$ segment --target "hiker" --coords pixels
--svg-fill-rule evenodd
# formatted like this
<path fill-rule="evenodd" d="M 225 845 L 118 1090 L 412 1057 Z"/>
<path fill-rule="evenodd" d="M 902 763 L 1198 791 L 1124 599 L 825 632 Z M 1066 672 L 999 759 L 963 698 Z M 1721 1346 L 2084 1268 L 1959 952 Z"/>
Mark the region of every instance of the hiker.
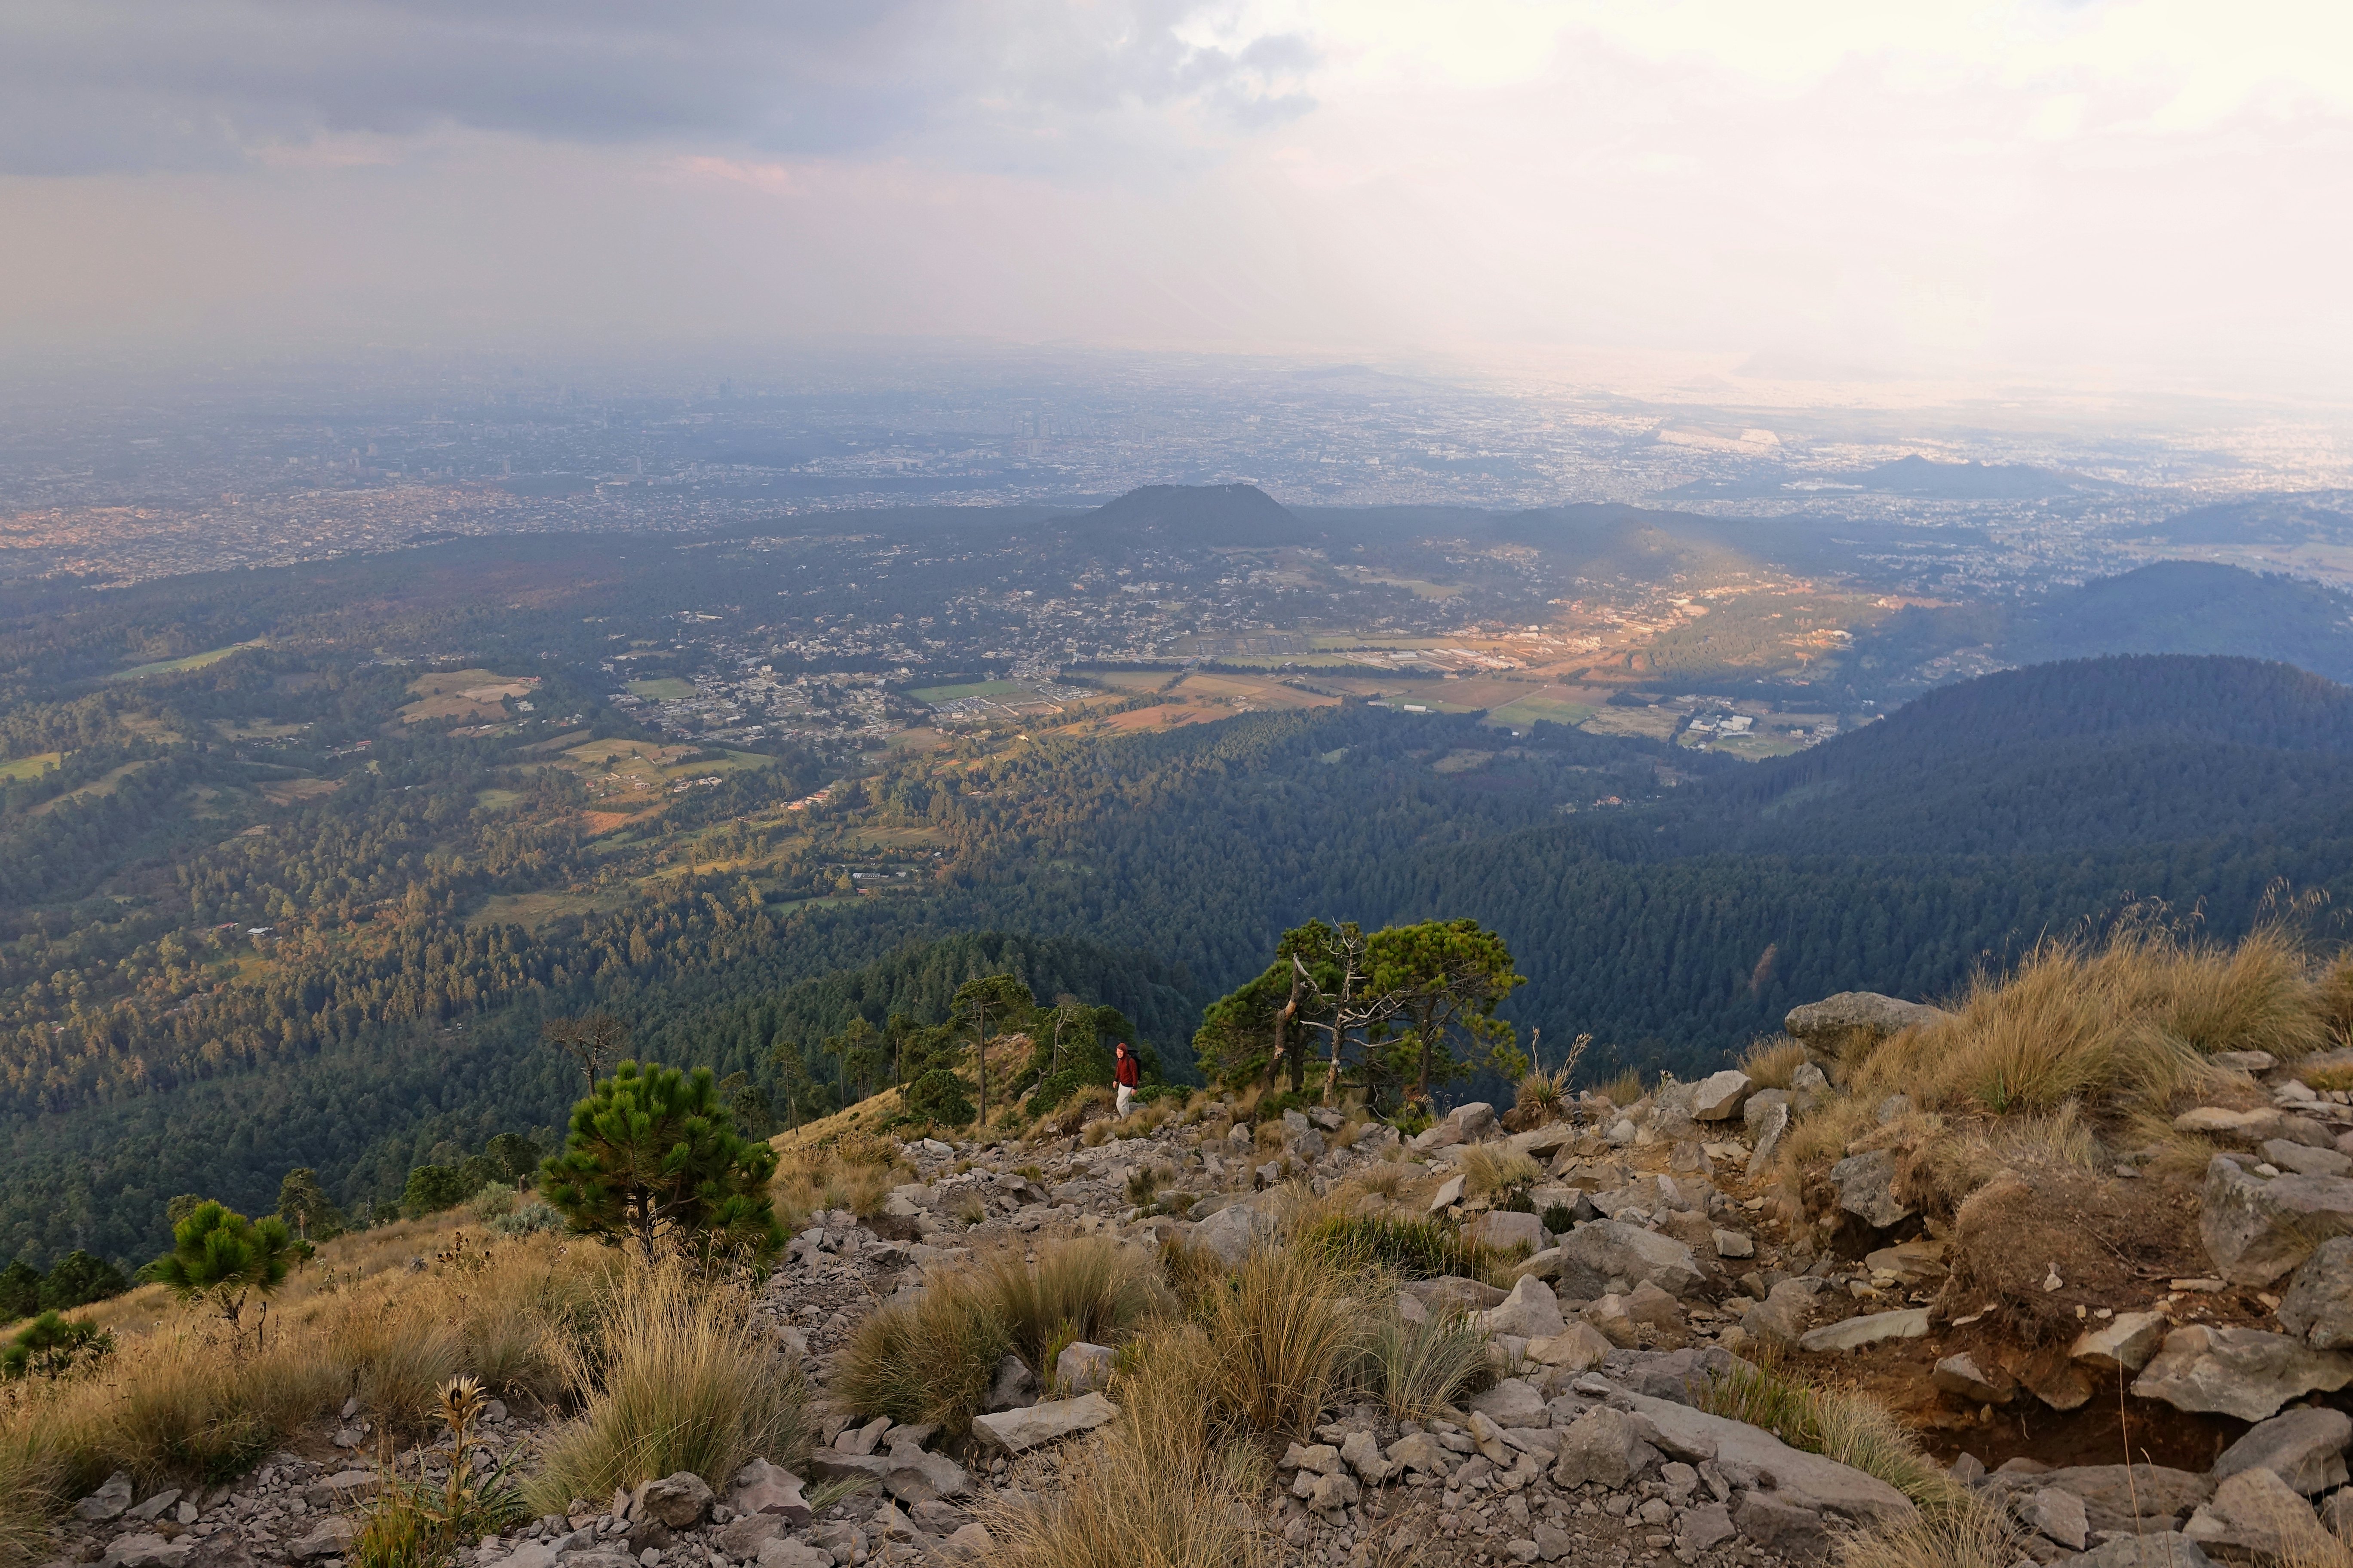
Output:
<path fill-rule="evenodd" d="M 1115 1047 L 1114 1079 L 1116 1086 L 1116 1113 L 1123 1118 L 1128 1113 L 1135 1092 L 1140 1084 L 1140 1070 L 1138 1061 L 1126 1042 L 1121 1040 Z"/>

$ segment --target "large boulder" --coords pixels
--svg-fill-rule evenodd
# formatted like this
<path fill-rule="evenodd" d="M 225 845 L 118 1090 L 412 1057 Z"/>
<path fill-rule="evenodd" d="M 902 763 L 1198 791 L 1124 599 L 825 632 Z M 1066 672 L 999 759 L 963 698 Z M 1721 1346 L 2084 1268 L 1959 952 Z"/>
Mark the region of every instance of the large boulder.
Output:
<path fill-rule="evenodd" d="M 2218 1481 L 2253 1468 L 2270 1470 L 2298 1493 L 2314 1496 L 2348 1483 L 2347 1446 L 2353 1441 L 2353 1419 L 2341 1411 L 2321 1407 L 2306 1407 L 2289 1411 L 2255 1425 L 2215 1460 L 2211 1473 Z"/>
<path fill-rule="evenodd" d="M 2163 1315 L 2153 1312 L 2126 1312 L 2084 1331 L 2071 1346 L 2070 1360 L 2090 1371 L 2114 1377 L 2120 1372 L 2138 1373 L 2158 1352 L 2168 1328 Z"/>
<path fill-rule="evenodd" d="M 1479 1244 L 1500 1250 L 1525 1247 L 1531 1255 L 1546 1247 L 1549 1238 L 1537 1215 L 1494 1209 L 1482 1215 L 1465 1229 L 1465 1235 Z"/>
<path fill-rule="evenodd" d="M 1839 1207 L 1875 1229 L 1886 1229 L 1910 1216 L 1915 1211 L 1894 1195 L 1895 1165 L 1893 1154 L 1884 1150 L 1873 1150 L 1842 1159 L 1831 1167 L 1827 1177 L 1838 1194 Z"/>
<path fill-rule="evenodd" d="M 1573 1373 L 1585 1372 L 1601 1364 L 1613 1347 L 1610 1342 L 1586 1321 L 1568 1323 L 1558 1335 L 1531 1340 L 1524 1353 L 1528 1361 Z"/>
<path fill-rule="evenodd" d="M 1705 1277 L 1688 1245 L 1622 1221 L 1599 1221 L 1577 1226 L 1561 1241 L 1562 1262 L 1558 1279 L 1566 1295 L 1591 1300 L 1608 1292 L 1611 1279 L 1622 1280 L 1628 1288 L 1646 1280 L 1674 1295 L 1687 1295 L 1704 1283 Z"/>
<path fill-rule="evenodd" d="M 98 1489 L 79 1500 L 72 1510 L 75 1518 L 87 1521 L 100 1522 L 109 1521 L 122 1516 L 131 1507 L 134 1500 L 133 1483 L 129 1472 L 117 1470 Z"/>
<path fill-rule="evenodd" d="M 1925 1337 L 1929 1328 L 1929 1311 L 1925 1307 L 1867 1314 L 1819 1327 L 1800 1336 L 1799 1347 L 1811 1353 L 1859 1349 L 1890 1340 Z"/>
<path fill-rule="evenodd" d="M 2297 1339 L 2253 1329 L 2191 1325 L 2168 1333 L 2159 1352 L 2131 1386 L 2135 1395 L 2162 1400 L 2186 1411 L 2227 1414 L 2253 1423 L 2272 1416 L 2289 1400 L 2312 1392 L 2338 1390 L 2353 1383 L 2353 1352 L 2313 1351 Z"/>
<path fill-rule="evenodd" d="M 1741 1328 L 1751 1337 L 1763 1343 L 1784 1351 L 1796 1346 L 1814 1309 L 1817 1281 L 1796 1278 L 1776 1283 L 1765 1300 L 1750 1305 L 1742 1314 Z"/>
<path fill-rule="evenodd" d="M 1490 1336 L 1508 1335 L 1526 1340 L 1548 1338 L 1563 1333 L 1566 1324 L 1555 1293 L 1542 1279 L 1523 1276 L 1503 1302 L 1482 1314 L 1480 1325 Z"/>
<path fill-rule="evenodd" d="M 2280 1322 L 2314 1350 L 2353 1350 L 2353 1237 L 2340 1237 L 2326 1241 L 2295 1269 L 2275 1315 Z"/>
<path fill-rule="evenodd" d="M 729 1499 L 730 1506 L 740 1515 L 781 1516 L 796 1523 L 807 1523 L 813 1515 L 802 1494 L 801 1479 L 761 1457 L 749 1461 L 733 1476 Z"/>
<path fill-rule="evenodd" d="M 1050 1401 L 1017 1409 L 978 1415 L 972 1422 L 976 1439 L 1010 1456 L 1102 1426 L 1117 1416 L 1118 1409 L 1100 1393 L 1091 1393 L 1076 1399 Z"/>
<path fill-rule="evenodd" d="M 1055 1363 L 1055 1379 L 1060 1389 L 1070 1394 L 1091 1393 L 1107 1387 L 1118 1353 L 1109 1347 L 1075 1341 L 1060 1352 Z"/>
<path fill-rule="evenodd" d="M 1706 1122 L 1728 1121 L 1740 1114 L 1753 1086 L 1747 1075 L 1736 1069 L 1725 1069 L 1714 1074 L 1692 1087 L 1690 1113 L 1694 1121 Z"/>
<path fill-rule="evenodd" d="M 1913 1503 L 1893 1486 L 1862 1471 L 1823 1457 L 1790 1447 L 1757 1427 L 1665 1399 L 1630 1394 L 1611 1397 L 1651 1423 L 1655 1445 L 1671 1458 L 1697 1466 L 1713 1460 L 1721 1473 L 1770 1478 L 1771 1489 L 1759 1495 L 1873 1530 L 1898 1526 L 1916 1517 Z"/>
<path fill-rule="evenodd" d="M 1621 1489 L 1662 1459 L 1659 1450 L 1648 1440 L 1649 1426 L 1607 1405 L 1599 1405 L 1584 1413 L 1562 1433 L 1553 1473 L 1554 1483 L 1566 1489 L 1589 1483 L 1609 1489 Z"/>
<path fill-rule="evenodd" d="M 2121 1465 L 2070 1467 L 2031 1475 L 1994 1477 L 1996 1490 L 2023 1493 L 2054 1487 L 2070 1492 L 2083 1502 L 2089 1529 L 2094 1533 L 2123 1531 L 2169 1531 L 2213 1494 L 2214 1480 L 2202 1475 L 2142 1463 L 2127 1467 Z"/>
<path fill-rule="evenodd" d="M 2200 1234 L 2220 1273 L 2234 1284 L 2260 1287 L 2268 1285 L 2304 1263 L 2325 1239 L 2353 1233 L 2353 1178 L 2303 1175 L 2259 1176 L 2226 1155 L 2216 1155 L 2210 1163 L 2200 1201 Z"/>
<path fill-rule="evenodd" d="M 2197 1543 L 2179 1533 L 2162 1532 L 2146 1535 L 2116 1534 L 2070 1563 L 2069 1568 L 2216 1568 Z"/>
<path fill-rule="evenodd" d="M 1788 1035 L 1835 1058 L 1855 1045 L 1869 1045 L 1910 1028 L 1923 1026 L 1951 1016 L 1941 1009 L 1870 992 L 1845 992 L 1793 1009 L 1785 1016 L 1784 1028 Z"/>
<path fill-rule="evenodd" d="M 691 1472 L 681 1471 L 665 1478 L 642 1483 L 637 1489 L 632 1513 L 637 1517 L 656 1519 L 672 1530 L 692 1529 L 708 1518 L 714 1498 L 707 1483 Z"/>
<path fill-rule="evenodd" d="M 1257 1249 L 1271 1239 L 1276 1231 L 1275 1220 L 1249 1203 L 1239 1203 L 1220 1210 L 1197 1225 L 1189 1239 L 1192 1245 L 1207 1249 L 1229 1268 L 1240 1267 Z"/>
<path fill-rule="evenodd" d="M 2181 1532 L 2213 1557 L 2242 1563 L 2324 1562 L 2335 1554 L 2335 1542 L 2324 1532 L 2309 1503 L 2274 1472 L 2261 1468 L 2242 1470 L 2221 1480 L 2211 1501 L 2193 1513 Z"/>

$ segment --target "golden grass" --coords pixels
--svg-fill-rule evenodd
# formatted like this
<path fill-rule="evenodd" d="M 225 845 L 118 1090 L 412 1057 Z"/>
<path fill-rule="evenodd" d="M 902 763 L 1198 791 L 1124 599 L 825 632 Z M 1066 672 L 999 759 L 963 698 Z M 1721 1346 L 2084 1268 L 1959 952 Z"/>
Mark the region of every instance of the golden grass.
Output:
<path fill-rule="evenodd" d="M 694 1284 L 681 1269 L 632 1269 L 614 1289 L 594 1337 L 565 1346 L 562 1363 L 582 1414 L 545 1442 L 543 1468 L 527 1484 L 526 1496 L 535 1512 L 561 1511 L 572 1497 L 603 1498 L 642 1480 L 690 1470 L 718 1489 L 751 1458 L 764 1457 L 792 1468 L 808 1453 L 807 1394 L 797 1363 L 785 1354 L 741 1288 Z"/>
<path fill-rule="evenodd" d="M 1276 1563 L 1280 1552 L 1258 1522 L 1257 1499 L 1268 1478 L 1264 1457 L 1248 1444 L 1218 1442 L 1206 1394 L 1217 1356 L 1205 1333 L 1194 1324 L 1172 1324 L 1155 1333 L 1115 1376 L 1112 1393 L 1124 1412 L 1100 1442 L 1073 1447 L 1062 1457 L 1059 1484 L 1030 1506 L 997 1505 L 982 1511 L 997 1543 L 990 1562 L 1010 1568 L 1260 1568 Z"/>
<path fill-rule="evenodd" d="M 1355 1173 L 1349 1180 L 1358 1190 L 1387 1201 L 1395 1201 L 1418 1174 L 1414 1168 L 1400 1162 L 1380 1162 L 1368 1166 Z"/>
<path fill-rule="evenodd" d="M 1371 1344 L 1373 1381 L 1383 1402 L 1397 1419 L 1424 1420 L 1453 1405 L 1461 1395 L 1493 1382 L 1487 1338 L 1461 1314 L 1440 1314 L 1415 1324 L 1392 1313 L 1385 1314 L 1376 1327 Z"/>
<path fill-rule="evenodd" d="M 2279 929 L 2260 930 L 2232 947 L 2206 943 L 2142 924 L 2117 932 L 2103 945 L 2055 941 L 2041 944 L 2008 976 L 1979 975 L 1948 1018 L 1867 1047 L 1844 1064 L 1848 1093 L 1869 1101 L 1904 1091 L 1924 1109 L 1991 1113 L 2052 1112 L 2073 1100 L 2103 1113 L 2166 1105 L 2187 1091 L 2211 1087 L 2220 1076 L 2205 1058 L 2225 1050 L 2260 1050 L 2291 1060 L 2327 1043 L 2323 994 L 2302 951 Z"/>
<path fill-rule="evenodd" d="M 1457 1168 L 1465 1178 L 1465 1194 L 1473 1197 L 1486 1197 L 1535 1183 L 1544 1172 L 1529 1155 L 1497 1144 L 1472 1144 L 1461 1149 Z"/>
<path fill-rule="evenodd" d="M 1630 1067 L 1623 1069 L 1602 1086 L 1601 1092 L 1613 1104 L 1621 1108 L 1631 1105 L 1642 1098 L 1644 1092 L 1641 1076 L 1639 1070 Z"/>
<path fill-rule="evenodd" d="M 1737 1068 L 1759 1089 L 1790 1089 L 1793 1075 L 1808 1059 L 1806 1047 L 1800 1042 L 1785 1036 L 1759 1039 L 1752 1043 L 1741 1058 Z"/>
<path fill-rule="evenodd" d="M 1152 1256 L 1098 1237 L 1065 1241 L 1044 1248 L 1034 1265 L 1008 1254 L 983 1273 L 982 1285 L 989 1308 L 1010 1334 L 1015 1348 L 1040 1376 L 1050 1372 L 1048 1350 L 1076 1342 L 1114 1345 L 1125 1341 L 1153 1313 L 1173 1310 L 1174 1301 Z"/>
<path fill-rule="evenodd" d="M 1352 1277 L 1315 1253 L 1294 1247 L 1259 1248 L 1232 1272 L 1228 1287 L 1205 1294 L 1195 1313 L 1216 1354 L 1208 1396 L 1220 1416 L 1263 1439 L 1305 1440 L 1335 1397 L 1359 1377 L 1377 1321 L 1363 1276 Z"/>
<path fill-rule="evenodd" d="M 1860 1392 L 1821 1387 L 1776 1369 L 1742 1363 L 1709 1381 L 1694 1402 L 1701 1409 L 1760 1427 L 1795 1447 L 1824 1456 L 1886 1481 L 1923 1508 L 1947 1509 L 1961 1501 L 1966 1490 L 1920 1448 L 1892 1411 Z"/>
<path fill-rule="evenodd" d="M 543 1236 L 484 1242 L 412 1223 L 334 1239 L 290 1279 L 272 1303 L 264 1346 L 242 1356 L 229 1354 L 202 1314 L 165 1308 L 148 1289 L 103 1305 L 119 1349 L 95 1373 L 23 1388 L 0 1413 L 0 1548 L 120 1468 L 146 1484 L 227 1480 L 358 1392 L 387 1434 L 421 1434 L 437 1383 L 455 1371 L 474 1373 L 511 1400 L 547 1401 L 562 1389 L 562 1348 L 592 1323 L 598 1293 L 621 1262 L 617 1252 Z"/>
<path fill-rule="evenodd" d="M 1964 1492 L 1947 1505 L 1923 1510 L 1907 1523 L 1891 1530 L 1851 1532 L 1840 1539 L 1837 1556 L 1841 1568 L 2010 1568 L 2025 1555 L 2020 1535 L 2000 1502 L 1981 1494 Z"/>
<path fill-rule="evenodd" d="M 860 1325 L 839 1359 L 832 1386 L 833 1399 L 849 1413 L 863 1417 L 888 1415 L 900 1424 L 938 1423 L 952 1436 L 962 1437 L 985 1401 L 999 1362 L 1013 1346 L 1011 1331 L 994 1311 L 983 1282 L 972 1275 L 957 1274 L 934 1277 L 913 1302 L 883 1307 Z"/>
<path fill-rule="evenodd" d="M 828 1143 L 797 1144 L 784 1153 L 770 1189 L 780 1223 L 791 1233 L 804 1229 L 818 1213 L 845 1209 L 864 1219 L 880 1213 L 893 1187 L 916 1180 L 914 1169 L 904 1162 L 897 1144 L 885 1137 L 850 1134 Z"/>

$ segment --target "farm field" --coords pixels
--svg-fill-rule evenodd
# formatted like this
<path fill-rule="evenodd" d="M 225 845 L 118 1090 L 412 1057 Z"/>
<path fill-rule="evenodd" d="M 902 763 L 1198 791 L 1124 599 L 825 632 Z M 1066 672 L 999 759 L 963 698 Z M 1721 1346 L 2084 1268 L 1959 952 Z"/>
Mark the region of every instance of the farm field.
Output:
<path fill-rule="evenodd" d="M 257 638 L 244 642 L 174 659 L 143 664 L 117 672 L 109 679 L 116 680 L 134 679 L 151 676 L 177 673 L 203 668 L 243 649 L 267 646 L 267 638 Z"/>
<path fill-rule="evenodd" d="M 403 723 L 411 724 L 440 719 L 483 721 L 504 718 L 507 699 L 526 697 L 539 685 L 536 678 L 509 678 L 486 669 L 472 668 L 455 671 L 428 673 L 410 682 L 408 690 L 417 700 L 397 710 Z"/>

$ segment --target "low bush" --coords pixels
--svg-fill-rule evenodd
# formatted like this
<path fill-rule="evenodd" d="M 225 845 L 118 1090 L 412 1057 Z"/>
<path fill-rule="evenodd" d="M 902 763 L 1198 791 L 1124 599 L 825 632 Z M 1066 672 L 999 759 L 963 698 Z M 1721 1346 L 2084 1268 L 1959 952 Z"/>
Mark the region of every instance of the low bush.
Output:
<path fill-rule="evenodd" d="M 1629 1067 L 1601 1086 L 1601 1092 L 1612 1104 L 1621 1108 L 1630 1106 L 1642 1098 L 1644 1091 L 1641 1076 L 1639 1070 Z"/>
<path fill-rule="evenodd" d="M 950 1127 L 962 1127 L 975 1121 L 976 1113 L 965 1085 L 955 1073 L 944 1068 L 934 1068 L 906 1087 L 903 1100 L 910 1116 Z"/>
<path fill-rule="evenodd" d="M 1203 1294 L 1195 1314 L 1216 1354 L 1209 1394 L 1215 1409 L 1226 1423 L 1270 1442 L 1307 1439 L 1338 1394 L 1360 1382 L 1378 1322 L 1370 1281 L 1345 1270 L 1320 1250 L 1293 1246 L 1256 1250 L 1219 1286 Z"/>
<path fill-rule="evenodd" d="M 1473 1197 L 1487 1197 L 1527 1187 L 1541 1178 L 1543 1170 L 1526 1154 L 1500 1144 L 1472 1144 L 1461 1150 L 1457 1167 L 1465 1179 L 1465 1194 Z"/>
<path fill-rule="evenodd" d="M 1374 1386 L 1382 1401 L 1398 1420 L 1424 1420 L 1455 1403 L 1463 1394 L 1493 1384 L 1487 1338 L 1460 1314 L 1440 1314 L 1417 1324 L 1390 1312 L 1377 1323 L 1371 1348 Z"/>
<path fill-rule="evenodd" d="M 1905 1524 L 1892 1529 L 1852 1532 L 1840 1540 L 1838 1560 L 1841 1568 L 2010 1568 L 2026 1556 L 2020 1535 L 2000 1501 L 1979 1494 L 1965 1494 L 1947 1505 L 1927 1509 Z"/>
<path fill-rule="evenodd" d="M 1145 1255 L 1102 1238 L 1082 1238 L 1046 1247 L 1033 1266 L 1012 1255 L 1003 1258 L 982 1275 L 987 1307 L 1005 1328 L 1016 1351 L 1040 1374 L 1050 1372 L 1048 1348 L 1079 1341 L 1114 1346 L 1128 1338 L 1153 1313 L 1173 1306 L 1173 1297 Z"/>
<path fill-rule="evenodd" d="M 797 1468 L 810 1450 L 807 1389 L 797 1363 L 786 1357 L 744 1289 L 697 1282 L 678 1268 L 630 1269 L 614 1289 L 593 1337 L 564 1347 L 564 1370 L 582 1414 L 546 1440 L 543 1468 L 525 1487 L 525 1497 L 535 1512 L 561 1512 L 573 1497 L 604 1498 L 645 1479 L 689 1470 L 719 1489 L 754 1456 Z"/>
<path fill-rule="evenodd" d="M 1503 1260 L 1498 1253 L 1462 1235 L 1453 1224 L 1436 1218 L 1327 1214 L 1307 1220 L 1299 1230 L 1295 1245 L 1343 1269 L 1356 1271 L 1379 1270 L 1405 1279 L 1425 1279 L 1454 1276 L 1482 1278 Z"/>
<path fill-rule="evenodd" d="M 1757 1089 L 1789 1089 L 1795 1071 L 1809 1059 L 1803 1043 L 1785 1036 L 1759 1039 L 1751 1044 L 1738 1064 L 1738 1068 Z"/>
<path fill-rule="evenodd" d="M 1000 1360 L 1013 1347 L 1013 1337 L 979 1279 L 962 1274 L 934 1277 L 913 1302 L 886 1306 L 861 1322 L 838 1361 L 832 1392 L 843 1407 L 862 1416 L 887 1415 L 900 1424 L 938 1423 L 952 1437 L 963 1437 L 985 1401 Z"/>

